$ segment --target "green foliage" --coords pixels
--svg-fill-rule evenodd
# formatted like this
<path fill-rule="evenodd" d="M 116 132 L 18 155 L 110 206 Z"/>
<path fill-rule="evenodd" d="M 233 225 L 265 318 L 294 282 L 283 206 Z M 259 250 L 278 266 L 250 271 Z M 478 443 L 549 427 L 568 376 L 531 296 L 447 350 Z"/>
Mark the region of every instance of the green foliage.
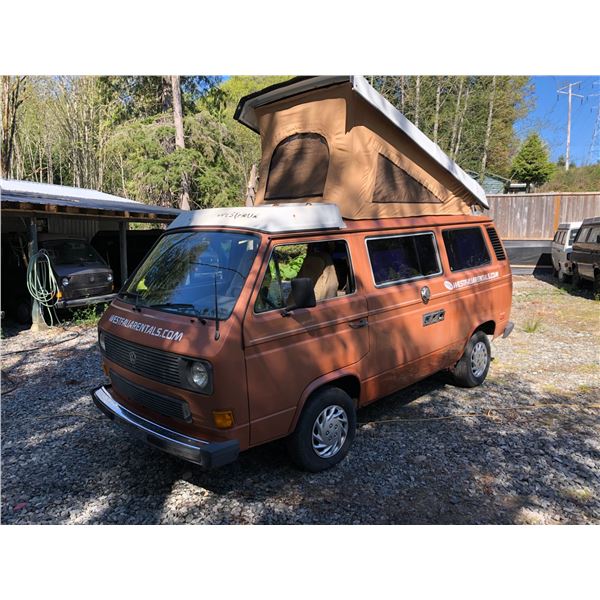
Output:
<path fill-rule="evenodd" d="M 539 316 L 535 316 L 526 320 L 523 327 L 524 332 L 529 333 L 535 333 L 541 330 L 542 326 L 542 320 Z"/>
<path fill-rule="evenodd" d="M 92 305 L 73 310 L 72 315 L 72 320 L 73 324 L 81 326 L 96 326 L 108 306 L 105 302 L 100 304 Z"/>
<path fill-rule="evenodd" d="M 512 179 L 528 184 L 528 192 L 531 185 L 540 186 L 549 180 L 554 170 L 554 166 L 549 160 L 547 148 L 539 136 L 535 133 L 529 135 L 522 145 L 514 159 L 512 165 Z"/>
<path fill-rule="evenodd" d="M 539 191 L 552 191 L 595 192 L 600 191 L 600 163 L 581 167 L 573 167 L 572 165 L 568 171 L 564 171 L 564 158 L 561 167 L 560 158 L 551 178 Z"/>

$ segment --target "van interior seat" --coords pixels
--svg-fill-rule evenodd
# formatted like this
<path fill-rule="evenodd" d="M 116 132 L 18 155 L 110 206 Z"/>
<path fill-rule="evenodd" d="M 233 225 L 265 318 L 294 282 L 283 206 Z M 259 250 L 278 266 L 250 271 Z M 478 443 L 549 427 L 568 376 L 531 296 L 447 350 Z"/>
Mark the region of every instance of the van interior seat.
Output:
<path fill-rule="evenodd" d="M 312 249 L 309 245 L 307 254 L 299 271 L 297 277 L 308 277 L 313 282 L 316 302 L 337 296 L 339 285 L 337 273 L 330 253 Z"/>

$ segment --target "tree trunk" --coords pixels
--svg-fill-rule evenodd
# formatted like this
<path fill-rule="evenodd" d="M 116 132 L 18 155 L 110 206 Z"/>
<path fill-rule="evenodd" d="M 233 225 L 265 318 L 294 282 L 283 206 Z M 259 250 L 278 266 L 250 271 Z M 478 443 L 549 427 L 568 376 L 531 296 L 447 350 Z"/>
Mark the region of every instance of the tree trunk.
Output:
<path fill-rule="evenodd" d="M 460 115 L 460 108 L 464 83 L 464 77 L 459 77 L 459 88 L 456 101 L 452 129 L 451 133 L 450 150 L 450 156 L 454 158 L 454 150 L 458 128 Z"/>
<path fill-rule="evenodd" d="M 12 156 L 14 151 L 14 144 L 16 128 L 17 114 L 18 109 L 23 100 L 19 98 L 21 85 L 25 81 L 25 77 L 17 77 L 13 78 L 9 76 L 2 76 L 2 88 L 1 92 L 2 108 L 1 124 L 0 147 L 0 176 L 5 177 L 10 177 L 11 171 Z"/>
<path fill-rule="evenodd" d="M 455 160 L 459 153 L 462 134 L 464 121 L 468 105 L 469 91 L 469 86 L 465 91 L 464 98 L 464 102 L 459 119 L 459 123 L 456 141 L 456 145 L 454 151 L 453 156 Z"/>
<path fill-rule="evenodd" d="M 441 91 L 441 77 L 437 77 L 436 95 L 436 99 L 434 120 L 433 137 L 434 144 L 438 142 L 438 137 L 439 121 L 440 113 Z"/>
<path fill-rule="evenodd" d="M 245 204 L 248 208 L 254 206 L 255 199 L 258 180 L 258 172 L 256 164 L 253 164 L 251 168 L 248 180 L 247 187 L 246 199 Z"/>
<path fill-rule="evenodd" d="M 484 179 L 489 147 L 491 136 L 492 125 L 494 106 L 496 87 L 496 78 L 495 74 L 492 78 L 490 95 L 488 117 L 485 137 L 484 142 L 483 153 L 480 170 L 480 183 Z"/>
<path fill-rule="evenodd" d="M 185 145 L 183 121 L 180 81 L 180 76 L 171 76 L 172 90 L 173 108 L 174 122 L 176 135 L 175 140 L 176 148 L 185 149 Z M 182 173 L 182 192 L 180 200 L 180 208 L 183 210 L 190 210 L 190 196 L 189 183 L 187 174 Z"/>
<path fill-rule="evenodd" d="M 419 125 L 420 91 L 420 76 L 416 76 L 415 93 L 415 125 L 418 129 Z"/>

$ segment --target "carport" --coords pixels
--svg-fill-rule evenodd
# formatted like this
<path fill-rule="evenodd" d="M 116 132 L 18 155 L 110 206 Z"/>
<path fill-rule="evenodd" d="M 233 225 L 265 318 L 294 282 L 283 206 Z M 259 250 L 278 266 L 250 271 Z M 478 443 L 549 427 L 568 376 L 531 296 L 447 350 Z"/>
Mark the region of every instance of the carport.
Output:
<path fill-rule="evenodd" d="M 127 254 L 127 232 L 131 223 L 169 224 L 181 211 L 177 209 L 146 204 L 95 190 L 26 181 L 0 179 L 0 199 L 2 219 L 2 234 L 15 233 L 27 234 L 28 243 L 27 253 L 30 259 L 38 250 L 38 230 L 41 228 L 50 233 L 63 234 L 67 236 L 77 236 L 89 240 L 100 230 L 118 230 L 121 282 L 128 277 Z M 43 324 L 39 308 L 34 301 L 32 312 L 33 327 L 36 328 Z"/>

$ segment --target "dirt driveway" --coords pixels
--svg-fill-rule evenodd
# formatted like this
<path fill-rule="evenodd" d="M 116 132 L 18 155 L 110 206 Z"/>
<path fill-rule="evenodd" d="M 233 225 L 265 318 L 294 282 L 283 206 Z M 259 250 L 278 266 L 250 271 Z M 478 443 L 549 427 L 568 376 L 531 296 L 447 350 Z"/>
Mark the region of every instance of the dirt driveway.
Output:
<path fill-rule="evenodd" d="M 493 343 L 494 360 L 486 384 L 474 390 L 456 389 L 437 376 L 360 410 L 356 442 L 348 458 L 335 469 L 316 475 L 301 472 L 289 465 L 281 441 L 241 454 L 239 461 L 220 470 L 207 473 L 127 438 L 93 407 L 88 390 L 104 382 L 94 327 L 55 331 L 41 338 L 24 331 L 2 340 L 2 522 L 11 523 L 600 523 L 600 303 L 589 294 L 574 295 L 549 281 L 516 276 L 513 316 L 516 326 L 512 337 Z M 76 335 L 71 341 L 16 354 L 7 354 Z"/>

